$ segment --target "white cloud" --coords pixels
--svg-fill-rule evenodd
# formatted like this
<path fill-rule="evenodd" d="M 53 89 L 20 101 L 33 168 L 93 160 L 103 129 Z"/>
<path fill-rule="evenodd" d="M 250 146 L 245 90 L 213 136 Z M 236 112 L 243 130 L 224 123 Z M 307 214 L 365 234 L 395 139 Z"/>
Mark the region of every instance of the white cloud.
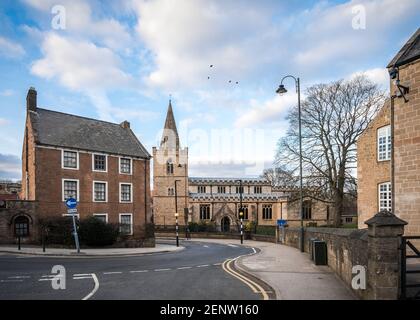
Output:
<path fill-rule="evenodd" d="M 330 6 L 327 2 L 322 2 L 311 9 L 301 12 L 295 19 L 295 26 L 300 25 L 299 35 L 292 39 L 298 49 L 298 53 L 293 60 L 302 67 L 318 69 L 331 64 L 341 64 L 359 59 L 382 49 L 386 42 L 387 37 L 379 36 L 389 32 L 394 28 L 394 24 L 389 21 L 400 21 L 404 19 L 408 19 L 420 10 L 420 3 L 415 0 L 400 1 L 396 0 L 353 0 L 342 4 Z M 366 29 L 353 29 L 352 22 L 355 15 L 351 9 L 357 5 L 362 5 L 366 13 Z"/>
<path fill-rule="evenodd" d="M 164 0 L 152 1 L 134 0 L 138 21 L 137 30 L 140 37 L 153 53 L 154 70 L 148 74 L 146 79 L 150 85 L 159 87 L 175 89 L 203 85 L 209 75 L 213 84 L 224 85 L 230 80 L 236 81 L 248 72 L 257 68 L 272 57 L 269 53 L 275 43 L 267 9 L 263 6 L 250 6 L 243 2 L 221 2 L 213 0 L 182 0 L 178 1 Z M 208 68 L 211 64 L 215 65 L 213 69 Z"/>
<path fill-rule="evenodd" d="M 18 43 L 12 41 L 12 40 L 4 38 L 5 37 L 0 37 L 0 55 L 2 55 L 8 58 L 16 59 L 21 57 L 25 55 L 25 51 L 23 47 Z"/>
<path fill-rule="evenodd" d="M 108 48 L 99 47 L 90 42 L 71 39 L 66 38 L 50 32 L 45 38 L 42 45 L 43 58 L 34 62 L 31 68 L 31 72 L 40 77 L 51 80 L 56 80 L 65 87 L 83 93 L 88 96 L 97 109 L 101 119 L 112 120 L 115 109 L 111 105 L 107 97 L 107 89 L 115 90 L 129 88 L 133 88 L 133 81 L 132 77 L 124 72 L 121 68 L 122 63 L 119 57 Z"/>
<path fill-rule="evenodd" d="M 351 79 L 357 76 L 362 75 L 366 76 L 369 80 L 377 84 L 384 90 L 390 91 L 389 90 L 390 80 L 388 70 L 385 68 L 374 68 L 367 70 L 363 71 L 359 71 L 352 74 L 348 77 Z"/>
<path fill-rule="evenodd" d="M 65 31 L 72 35 L 76 35 L 91 39 L 100 44 L 113 49 L 125 51 L 126 48 L 134 45 L 132 38 L 127 27 L 123 25 L 118 21 L 112 18 L 94 18 L 94 16 L 100 16 L 100 8 L 96 6 L 92 8 L 89 2 L 81 0 L 62 0 L 58 2 L 55 0 L 25 0 L 26 3 L 36 9 L 50 15 L 51 19 L 55 16 L 51 13 L 51 9 L 58 4 L 64 7 L 66 19 L 66 26 Z"/>
<path fill-rule="evenodd" d="M 84 41 L 80 42 L 75 40 L 65 38 L 56 34 L 50 33 L 45 39 L 42 45 L 43 58 L 34 62 L 31 69 L 32 73 L 43 78 L 52 79 L 56 79 L 63 85 L 71 89 L 81 91 L 90 90 L 94 91 L 99 89 L 114 88 L 130 85 L 132 78 L 120 69 L 121 62 L 118 56 L 113 53 L 110 49 L 99 47 L 92 43 Z"/>
<path fill-rule="evenodd" d="M 297 104 L 297 99 L 296 94 L 292 93 L 288 93 L 284 95 L 277 95 L 272 98 L 262 102 L 255 100 L 251 100 L 250 104 L 250 108 L 244 111 L 241 111 L 241 116 L 235 121 L 235 126 L 240 128 L 257 126 L 262 124 L 266 125 L 272 122 L 280 122 L 284 117 L 288 109 L 292 106 Z"/>
<path fill-rule="evenodd" d="M 2 118 L 0 118 L 0 125 L 5 125 L 9 123 L 10 122 L 6 119 Z"/>

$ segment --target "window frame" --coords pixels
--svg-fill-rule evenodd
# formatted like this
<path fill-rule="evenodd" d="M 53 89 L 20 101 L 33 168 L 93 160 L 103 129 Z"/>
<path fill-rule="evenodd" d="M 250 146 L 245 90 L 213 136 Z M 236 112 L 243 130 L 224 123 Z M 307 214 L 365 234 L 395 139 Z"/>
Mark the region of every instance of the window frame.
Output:
<path fill-rule="evenodd" d="M 206 190 L 206 186 L 199 185 L 198 188 L 198 193 L 207 193 Z M 205 192 L 202 192 L 203 191 Z"/>
<path fill-rule="evenodd" d="M 378 202 L 378 211 L 386 210 L 391 211 L 392 209 L 392 186 L 390 181 L 386 181 L 378 184 L 377 192 Z M 389 206 L 387 204 L 387 207 L 381 207 L 381 190 L 380 191 L 382 185 L 386 185 L 387 187 L 386 193 L 389 198 L 385 199 L 387 200 L 382 200 L 382 201 L 386 201 Z"/>
<path fill-rule="evenodd" d="M 312 220 L 312 201 L 310 200 L 304 200 L 302 204 L 302 220 Z M 307 210 L 307 213 L 310 213 L 305 216 L 305 210 Z M 309 206 L 307 205 L 309 202 Z M 309 212 L 308 211 L 309 209 Z M 308 216 L 310 217 L 307 217 Z"/>
<path fill-rule="evenodd" d="M 95 172 L 100 172 L 107 173 L 108 171 L 108 156 L 107 154 L 97 153 L 92 153 L 92 171 Z M 95 157 L 96 155 L 100 156 L 104 156 L 105 158 L 105 170 L 101 170 L 95 169 Z"/>
<path fill-rule="evenodd" d="M 131 213 L 120 213 L 119 216 L 119 226 L 120 224 L 119 229 L 120 233 L 124 235 L 133 235 L 133 227 L 134 223 L 133 218 L 133 214 Z M 121 224 L 122 226 L 121 217 L 123 216 L 129 216 L 131 217 L 130 232 L 131 233 L 125 234 L 127 233 L 122 233 L 121 230 Z"/>
<path fill-rule="evenodd" d="M 200 204 L 199 207 L 199 214 L 200 220 L 207 221 L 211 220 L 212 217 L 211 212 L 210 204 Z M 204 212 L 207 217 L 207 213 L 208 214 L 208 218 L 202 218 L 202 210 L 201 210 L 202 208 L 206 208 L 209 210 L 205 212 Z"/>
<path fill-rule="evenodd" d="M 105 216 L 105 223 L 109 224 L 108 223 L 108 213 L 95 213 L 94 212 L 93 217 Z"/>
<path fill-rule="evenodd" d="M 253 189 L 254 193 L 255 194 L 262 194 L 262 186 L 254 186 L 254 191 Z"/>
<path fill-rule="evenodd" d="M 61 149 L 61 167 L 62 169 L 71 170 L 79 170 L 79 151 L 72 150 L 68 149 Z M 69 152 L 77 154 L 76 155 L 76 166 L 75 168 L 71 167 L 65 167 L 64 164 L 64 154 L 65 152 Z"/>
<path fill-rule="evenodd" d="M 107 203 L 108 201 L 108 182 L 106 181 L 93 180 L 92 185 L 92 202 L 103 203 Z M 105 200 L 95 200 L 95 183 L 98 183 L 105 184 Z"/>
<path fill-rule="evenodd" d="M 13 230 L 15 237 L 26 237 L 30 236 L 30 220 L 27 216 L 23 215 L 20 215 L 16 217 L 13 222 Z M 17 226 L 16 220 L 20 219 L 18 218 L 22 218 L 26 219 L 25 225 L 26 223 L 25 233 L 23 234 L 19 234 L 15 231 L 17 231 L 16 225 Z M 17 224 L 22 225 L 25 224 L 22 222 Z M 19 228 L 19 230 L 22 230 L 22 228 Z"/>
<path fill-rule="evenodd" d="M 119 185 L 119 203 L 133 203 L 133 183 L 124 182 L 120 182 Z M 130 201 L 122 201 L 122 185 L 130 185 Z"/>
<path fill-rule="evenodd" d="M 128 175 L 132 175 L 133 173 L 133 159 L 129 157 L 119 157 L 119 174 Z M 121 170 L 121 159 L 126 159 L 130 160 L 130 171 L 129 173 L 123 172 Z"/>
<path fill-rule="evenodd" d="M 77 182 L 77 192 L 76 201 L 79 202 L 80 200 L 80 184 L 79 179 L 62 178 L 62 188 L 61 192 L 62 194 L 62 201 L 65 202 L 66 200 L 64 194 L 64 187 L 65 181 L 68 181 Z"/>
<path fill-rule="evenodd" d="M 376 139 L 376 143 L 377 161 L 379 162 L 390 161 L 391 159 L 391 151 L 392 146 L 391 137 L 391 127 L 390 125 L 386 125 L 377 129 Z M 385 151 L 381 152 L 379 149 L 382 144 L 379 143 L 379 139 L 385 137 Z M 380 156 L 383 153 L 385 153 L 385 158 L 381 159 Z M 385 135 L 379 133 L 383 132 L 384 130 L 386 133 Z"/>
<path fill-rule="evenodd" d="M 262 206 L 262 219 L 265 220 L 273 220 L 273 205 L 271 204 L 265 204 L 263 205 Z M 270 218 L 267 218 L 267 212 L 263 212 L 266 211 L 269 209 L 271 210 L 269 210 L 270 214 Z"/>

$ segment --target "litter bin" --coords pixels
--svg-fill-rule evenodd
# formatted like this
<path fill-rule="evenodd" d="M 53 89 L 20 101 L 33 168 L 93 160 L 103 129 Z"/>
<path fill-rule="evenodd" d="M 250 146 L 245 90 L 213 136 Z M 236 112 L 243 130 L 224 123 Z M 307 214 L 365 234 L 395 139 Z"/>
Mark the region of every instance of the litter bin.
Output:
<path fill-rule="evenodd" d="M 315 265 L 326 265 L 328 264 L 327 259 L 327 246 L 325 241 L 317 240 L 316 239 L 313 243 L 313 251 L 314 261 Z"/>
<path fill-rule="evenodd" d="M 309 253 L 311 260 L 314 260 L 314 242 L 319 240 L 315 238 L 310 238 L 309 241 L 309 245 L 308 247 Z"/>

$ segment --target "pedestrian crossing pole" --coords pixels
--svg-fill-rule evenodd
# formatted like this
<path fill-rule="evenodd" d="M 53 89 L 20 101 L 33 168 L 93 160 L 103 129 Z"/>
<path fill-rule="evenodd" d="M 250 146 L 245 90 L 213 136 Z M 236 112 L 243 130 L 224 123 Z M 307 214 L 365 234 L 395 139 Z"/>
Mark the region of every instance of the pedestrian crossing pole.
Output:
<path fill-rule="evenodd" d="M 179 232 L 178 217 L 178 213 L 175 213 L 176 223 L 176 246 L 179 247 Z"/>
<path fill-rule="evenodd" d="M 241 244 L 243 244 L 243 208 L 241 208 L 240 211 L 240 232 L 241 240 Z"/>

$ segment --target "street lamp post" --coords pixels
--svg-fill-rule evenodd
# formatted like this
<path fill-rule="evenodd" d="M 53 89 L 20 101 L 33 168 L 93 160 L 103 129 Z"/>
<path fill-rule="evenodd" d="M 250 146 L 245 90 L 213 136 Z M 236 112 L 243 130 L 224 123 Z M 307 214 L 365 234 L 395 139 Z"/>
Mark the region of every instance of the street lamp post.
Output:
<path fill-rule="evenodd" d="M 290 78 L 294 79 L 297 93 L 298 97 L 298 104 L 299 138 L 299 154 L 300 188 L 300 205 L 299 203 L 300 211 L 300 248 L 301 252 L 304 252 L 304 239 L 303 216 L 303 181 L 302 148 L 302 136 L 301 129 L 302 125 L 301 114 L 301 109 L 300 86 L 300 79 L 295 77 L 291 75 L 288 75 L 282 78 L 281 83 L 279 87 L 276 91 L 276 93 L 281 94 L 286 93 L 287 91 L 283 84 L 283 82 L 286 78 Z"/>
<path fill-rule="evenodd" d="M 176 227 L 176 246 L 179 247 L 179 228 L 178 219 L 177 202 L 177 182 L 181 181 L 179 180 L 175 180 L 175 209 Z"/>

